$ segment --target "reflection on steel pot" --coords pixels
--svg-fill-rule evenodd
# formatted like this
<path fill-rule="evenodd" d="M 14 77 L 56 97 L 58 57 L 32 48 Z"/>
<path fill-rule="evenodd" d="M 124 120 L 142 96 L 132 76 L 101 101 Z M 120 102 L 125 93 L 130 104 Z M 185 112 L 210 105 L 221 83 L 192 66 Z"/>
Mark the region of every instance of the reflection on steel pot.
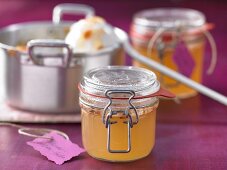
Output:
<path fill-rule="evenodd" d="M 32 22 L 12 25 L 0 30 L 0 54 L 1 74 L 3 74 L 3 80 L 1 84 L 4 88 L 5 94 L 5 99 L 8 104 L 17 108 L 22 109 L 39 112 L 58 113 L 79 111 L 79 104 L 75 106 L 75 102 L 78 103 L 78 90 L 76 86 L 80 80 L 84 72 L 92 68 L 107 65 L 119 65 L 124 64 L 123 55 L 123 50 L 120 42 L 110 47 L 95 53 L 80 53 L 72 52 L 71 48 L 63 41 L 70 27 L 72 22 L 61 21 L 59 24 L 48 22 Z M 61 17 L 64 13 L 78 13 L 88 15 L 94 14 L 94 12 L 92 7 L 82 5 L 78 9 L 78 5 L 74 6 L 67 4 L 56 6 L 57 13 L 55 9 L 54 15 L 62 15 L 52 17 L 59 22 Z M 27 51 L 20 50 L 15 46 L 26 46 L 27 43 Z M 75 11 L 71 8 L 74 7 Z"/>

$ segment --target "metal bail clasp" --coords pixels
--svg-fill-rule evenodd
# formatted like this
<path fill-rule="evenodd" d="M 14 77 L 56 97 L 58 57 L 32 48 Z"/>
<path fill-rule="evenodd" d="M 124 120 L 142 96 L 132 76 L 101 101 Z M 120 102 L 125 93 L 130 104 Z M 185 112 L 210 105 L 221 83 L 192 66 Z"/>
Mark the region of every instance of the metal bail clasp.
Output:
<path fill-rule="evenodd" d="M 139 119 L 136 108 L 135 107 L 131 102 L 131 101 L 135 95 L 135 92 L 131 90 L 107 90 L 105 94 L 108 99 L 109 99 L 109 103 L 107 105 L 104 109 L 102 117 L 103 123 L 104 123 L 106 128 L 108 128 L 107 141 L 107 150 L 111 153 L 127 153 L 131 151 L 131 129 L 133 126 L 133 125 L 138 123 Z M 111 107 L 113 98 L 111 96 L 112 94 L 116 94 L 118 93 L 128 94 L 131 96 L 128 98 L 128 102 L 129 106 L 124 110 L 124 114 L 128 120 L 123 122 L 123 123 L 127 124 L 128 141 L 128 145 L 127 150 L 115 150 L 111 149 L 111 125 L 114 124 L 119 123 L 116 121 L 111 121 L 112 116 L 117 114 L 118 112 L 122 112 L 120 111 L 113 111 Z M 130 114 L 129 110 L 132 109 L 134 113 L 136 118 L 135 121 L 133 121 L 131 113 Z"/>

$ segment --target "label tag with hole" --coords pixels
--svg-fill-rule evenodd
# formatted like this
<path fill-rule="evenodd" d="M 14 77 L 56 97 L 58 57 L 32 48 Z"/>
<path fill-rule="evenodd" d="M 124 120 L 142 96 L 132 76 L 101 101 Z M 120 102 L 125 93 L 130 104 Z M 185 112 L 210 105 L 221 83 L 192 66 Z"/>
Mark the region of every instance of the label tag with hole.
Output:
<path fill-rule="evenodd" d="M 177 66 L 178 67 L 178 71 L 188 77 L 190 77 L 195 67 L 195 62 L 186 45 L 187 44 L 182 41 L 180 41 L 177 45 L 175 49 L 175 51 L 173 55 L 173 59 Z"/>
<path fill-rule="evenodd" d="M 37 138 L 32 141 L 27 142 L 28 145 L 32 146 L 35 150 L 39 151 L 42 155 L 46 157 L 50 160 L 54 162 L 59 165 L 63 164 L 66 160 L 67 161 L 85 151 L 84 149 L 79 147 L 78 145 L 73 143 L 69 140 L 66 139 L 62 136 L 55 132 L 51 132 L 43 136 L 48 138 Z M 46 139 L 49 138 L 51 139 Z"/>

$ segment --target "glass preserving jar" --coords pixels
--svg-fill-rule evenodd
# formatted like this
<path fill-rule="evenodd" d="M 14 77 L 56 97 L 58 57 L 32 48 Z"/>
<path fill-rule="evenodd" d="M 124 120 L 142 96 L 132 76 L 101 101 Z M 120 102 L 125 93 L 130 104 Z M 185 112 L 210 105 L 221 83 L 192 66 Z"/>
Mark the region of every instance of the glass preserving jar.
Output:
<path fill-rule="evenodd" d="M 153 72 L 141 68 L 122 66 L 109 66 L 107 67 L 93 69 L 85 74 L 79 85 L 80 93 L 81 119 L 83 144 L 88 154 L 95 158 L 108 161 L 133 161 L 147 156 L 151 151 L 155 142 L 155 133 L 156 111 L 159 101 L 158 96 L 173 97 L 173 95 L 160 87 L 159 81 L 157 81 L 156 76 Z"/>
<path fill-rule="evenodd" d="M 202 79 L 204 50 L 205 46 L 205 39 L 207 39 L 211 46 L 212 56 L 211 64 L 208 70 L 208 74 L 213 72 L 216 62 L 216 46 L 213 38 L 207 30 L 212 29 L 213 25 L 211 24 L 207 24 L 203 13 L 192 9 L 178 8 L 158 8 L 156 9 L 150 9 L 141 11 L 134 15 L 133 22 L 131 27 L 130 34 L 134 48 L 143 55 L 148 57 L 188 77 L 197 82 L 201 83 Z M 185 98 L 193 96 L 197 94 L 195 90 L 188 87 L 173 79 L 168 77 L 157 71 L 155 71 L 159 80 L 163 86 L 175 94 L 180 98 Z M 133 59 L 133 66 L 143 67 L 149 69 L 149 67 Z"/>

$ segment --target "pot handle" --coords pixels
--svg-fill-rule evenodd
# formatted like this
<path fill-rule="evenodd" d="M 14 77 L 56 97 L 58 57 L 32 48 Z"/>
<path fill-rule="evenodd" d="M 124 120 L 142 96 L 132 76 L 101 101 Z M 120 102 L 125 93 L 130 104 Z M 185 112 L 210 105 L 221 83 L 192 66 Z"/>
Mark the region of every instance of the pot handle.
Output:
<path fill-rule="evenodd" d="M 59 48 L 63 48 L 66 49 L 66 53 L 63 51 L 64 54 L 62 58 L 62 66 L 64 67 L 68 67 L 70 63 L 72 54 L 72 50 L 69 46 L 69 45 L 64 42 L 63 40 L 49 39 L 35 39 L 37 40 L 32 40 L 27 43 L 28 55 L 29 53 L 30 58 L 34 64 L 39 65 L 43 65 L 43 58 L 49 58 L 45 56 L 35 55 L 33 53 L 34 48 L 39 47 Z"/>
<path fill-rule="evenodd" d="M 52 22 L 56 24 L 59 24 L 61 22 L 63 14 L 80 14 L 85 15 L 86 18 L 89 17 L 93 16 L 95 13 L 95 11 L 93 7 L 86 5 L 82 4 L 68 3 L 62 3 L 64 4 L 60 4 L 54 7 L 52 15 Z"/>

